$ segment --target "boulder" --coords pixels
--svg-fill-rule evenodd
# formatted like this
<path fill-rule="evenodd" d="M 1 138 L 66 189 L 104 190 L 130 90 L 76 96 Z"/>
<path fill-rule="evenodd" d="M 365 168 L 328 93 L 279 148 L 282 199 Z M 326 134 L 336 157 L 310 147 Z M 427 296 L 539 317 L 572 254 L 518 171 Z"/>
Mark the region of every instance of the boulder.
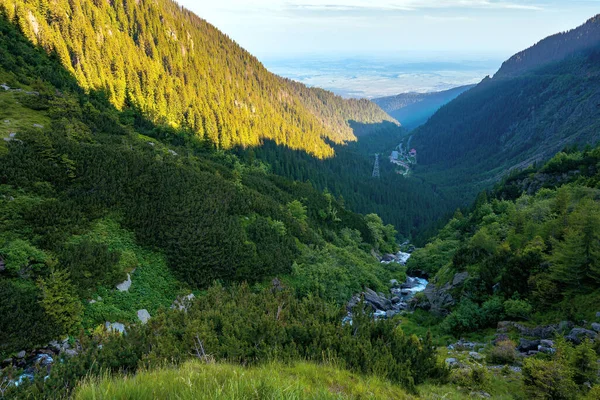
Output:
<path fill-rule="evenodd" d="M 453 278 L 452 282 L 452 286 L 455 287 L 462 285 L 465 282 L 469 275 L 468 272 L 460 272 L 462 273 L 457 273 Z"/>
<path fill-rule="evenodd" d="M 137 311 L 137 316 L 139 320 L 140 320 L 142 324 L 146 324 L 151 317 L 151 316 L 147 310 L 146 309 L 142 309 Z"/>
<path fill-rule="evenodd" d="M 541 340 L 540 341 L 540 345 L 542 346 L 551 348 L 554 347 L 554 342 L 551 340 L 547 339 L 543 339 Z"/>
<path fill-rule="evenodd" d="M 112 323 L 111 323 L 107 321 L 105 324 L 106 329 L 110 332 L 117 332 L 123 334 L 127 331 L 126 330 L 124 324 L 116 322 Z"/>
<path fill-rule="evenodd" d="M 479 361 L 483 360 L 485 357 L 485 356 L 477 352 L 473 351 L 472 350 L 469 354 L 470 358 L 475 359 L 473 360 Z"/>
<path fill-rule="evenodd" d="M 445 361 L 446 365 L 451 368 L 455 368 L 459 366 L 459 364 L 456 358 L 446 358 Z"/>
<path fill-rule="evenodd" d="M 401 302 L 401 301 L 400 297 L 396 296 L 392 297 L 391 300 L 392 304 L 396 305 L 397 304 Z"/>
<path fill-rule="evenodd" d="M 556 350 L 553 348 L 545 346 L 540 345 L 539 347 L 538 345 L 538 351 L 544 353 L 551 354 L 555 353 Z"/>
<path fill-rule="evenodd" d="M 77 355 L 79 353 L 76 350 L 72 349 L 66 349 L 62 354 L 66 355 L 68 357 L 73 357 Z M 124 331 L 124 326 L 123 329 Z"/>
<path fill-rule="evenodd" d="M 530 351 L 537 351 L 540 344 L 540 340 L 530 340 L 522 338 L 519 340 L 518 351 L 526 353 Z"/>
<path fill-rule="evenodd" d="M 15 357 L 19 359 L 21 359 L 25 358 L 26 354 L 26 352 L 27 351 L 23 350 L 19 352 L 18 352 Z"/>
<path fill-rule="evenodd" d="M 392 304 L 390 300 L 368 288 L 364 293 L 364 300 L 372 306 L 374 310 L 381 310 L 386 311 L 392 309 Z"/>
<path fill-rule="evenodd" d="M 127 279 L 121 283 L 117 285 L 116 286 L 117 290 L 121 292 L 125 292 L 129 290 L 131 286 L 132 283 L 131 278 L 129 272 L 127 275 Z"/>
<path fill-rule="evenodd" d="M 391 279 L 390 281 L 390 285 L 393 287 L 397 287 L 399 284 L 398 280 L 394 279 Z"/>
<path fill-rule="evenodd" d="M 569 334 L 564 338 L 568 341 L 576 345 L 580 344 L 585 338 L 594 339 L 596 338 L 597 334 L 596 332 L 582 328 L 573 328 Z"/>
<path fill-rule="evenodd" d="M 600 320 L 600 311 L 598 312 L 596 312 L 596 318 L 599 318 Z"/>
<path fill-rule="evenodd" d="M 592 323 L 591 326 L 592 330 L 598 333 L 600 333 L 600 323 Z"/>
<path fill-rule="evenodd" d="M 356 305 L 360 303 L 360 298 L 358 295 L 354 295 L 347 304 L 346 306 L 346 310 L 349 312 L 352 312 L 352 309 L 357 306 Z"/>

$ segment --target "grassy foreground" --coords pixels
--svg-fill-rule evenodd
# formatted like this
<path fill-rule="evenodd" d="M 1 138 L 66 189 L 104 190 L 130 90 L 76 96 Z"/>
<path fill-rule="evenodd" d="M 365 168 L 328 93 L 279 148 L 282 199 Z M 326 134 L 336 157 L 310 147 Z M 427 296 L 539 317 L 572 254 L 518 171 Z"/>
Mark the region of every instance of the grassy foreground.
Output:
<path fill-rule="evenodd" d="M 199 362 L 189 362 L 178 368 L 173 368 L 142 372 L 130 377 L 120 378 L 108 378 L 87 381 L 80 386 L 73 397 L 80 400 L 95 399 L 256 399 L 408 399 L 413 398 L 399 387 L 386 381 L 371 377 L 364 377 L 331 367 L 304 363 L 300 363 L 290 366 L 275 363 L 259 367 L 248 368 L 227 364 L 207 364 Z"/>

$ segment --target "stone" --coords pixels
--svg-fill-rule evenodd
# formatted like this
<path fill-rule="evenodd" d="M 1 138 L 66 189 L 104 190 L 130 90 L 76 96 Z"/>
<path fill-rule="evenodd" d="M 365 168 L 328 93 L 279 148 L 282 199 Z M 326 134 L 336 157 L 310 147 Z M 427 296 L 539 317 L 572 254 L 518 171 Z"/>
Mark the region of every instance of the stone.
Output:
<path fill-rule="evenodd" d="M 446 365 L 451 368 L 455 368 L 459 366 L 459 364 L 456 358 L 446 358 L 445 361 Z"/>
<path fill-rule="evenodd" d="M 146 309 L 142 309 L 137 311 L 137 316 L 139 320 L 140 320 L 142 324 L 146 324 L 151 317 L 151 316 L 147 310 Z"/>
<path fill-rule="evenodd" d="M 496 345 L 501 342 L 503 342 L 511 339 L 509 337 L 507 334 L 503 333 L 499 333 L 498 335 L 497 333 L 493 341 L 493 344 Z"/>
<path fill-rule="evenodd" d="M 11 132 L 10 134 L 9 132 L 9 137 L 12 138 L 14 138 L 16 136 L 16 132 Z"/>
<path fill-rule="evenodd" d="M 110 332 L 117 332 L 122 334 L 126 333 L 126 330 L 124 324 L 120 323 L 117 322 L 111 323 L 107 321 L 105 324 L 106 329 Z"/>
<path fill-rule="evenodd" d="M 390 285 L 394 287 L 398 286 L 399 282 L 397 281 L 399 280 L 393 279 L 390 280 Z"/>
<path fill-rule="evenodd" d="M 470 392 L 469 396 L 471 397 L 482 398 L 491 398 L 491 395 L 488 393 L 484 391 L 472 391 L 474 392 Z"/>
<path fill-rule="evenodd" d="M 368 288 L 363 292 L 365 301 L 372 306 L 374 310 L 381 310 L 386 311 L 392 309 L 391 301 Z"/>
<path fill-rule="evenodd" d="M 8 85 L 4 84 L 0 84 L 0 88 L 4 89 L 5 91 L 9 91 L 10 89 L 10 87 Z"/>
<path fill-rule="evenodd" d="M 458 273 L 453 277 L 452 286 L 454 286 L 454 287 L 462 285 L 466 280 L 469 276 L 468 272 L 461 272 L 463 273 Z"/>
<path fill-rule="evenodd" d="M 32 127 L 40 129 L 44 128 L 44 126 L 40 124 L 36 124 L 38 123 L 32 125 L 34 126 Z"/>
<path fill-rule="evenodd" d="M 475 360 L 480 361 L 484 359 L 486 357 L 478 352 L 472 351 L 468 353 L 470 357 L 471 358 Z"/>
<path fill-rule="evenodd" d="M 21 359 L 25 358 L 26 354 L 25 350 L 23 350 L 21 351 L 16 354 L 16 358 Z"/>
<path fill-rule="evenodd" d="M 169 149 L 168 151 L 171 155 L 176 156 L 179 154 L 177 153 L 173 150 Z"/>
<path fill-rule="evenodd" d="M 600 319 L 600 311 L 598 312 L 596 312 L 596 318 Z"/>
<path fill-rule="evenodd" d="M 391 300 L 392 304 L 397 304 L 401 302 L 401 299 L 397 296 L 393 296 Z"/>
<path fill-rule="evenodd" d="M 592 323 L 591 326 L 592 330 L 594 330 L 596 332 L 600 332 L 600 323 Z"/>
<path fill-rule="evenodd" d="M 546 347 L 550 347 L 550 348 L 554 347 L 554 342 L 551 340 L 547 339 L 544 339 L 540 340 L 540 345 Z"/>
<path fill-rule="evenodd" d="M 132 283 L 131 278 L 129 272 L 127 275 L 127 279 L 121 283 L 117 285 L 116 286 L 117 290 L 121 292 L 125 292 L 129 290 L 131 286 Z"/>
<path fill-rule="evenodd" d="M 569 334 L 564 338 L 568 341 L 578 346 L 585 338 L 594 339 L 596 338 L 597 334 L 596 332 L 582 328 L 573 328 Z"/>
<path fill-rule="evenodd" d="M 79 353 L 76 350 L 72 349 L 67 349 L 62 353 L 68 357 L 73 357 L 77 355 Z"/>
<path fill-rule="evenodd" d="M 35 357 L 35 363 L 42 366 L 46 366 L 51 365 L 54 361 L 54 360 L 50 355 L 42 353 Z"/>
<path fill-rule="evenodd" d="M 540 345 L 539 347 L 538 345 L 538 351 L 542 353 L 552 354 L 556 352 L 557 351 L 553 348 Z"/>
<path fill-rule="evenodd" d="M 399 311 L 393 310 L 389 310 L 387 311 L 386 312 L 386 317 L 388 318 L 392 318 L 399 313 L 397 312 Z"/>
<path fill-rule="evenodd" d="M 530 340 L 522 338 L 519 341 L 518 349 L 520 352 L 537 351 L 539 344 L 540 346 L 540 341 L 538 340 Z"/>

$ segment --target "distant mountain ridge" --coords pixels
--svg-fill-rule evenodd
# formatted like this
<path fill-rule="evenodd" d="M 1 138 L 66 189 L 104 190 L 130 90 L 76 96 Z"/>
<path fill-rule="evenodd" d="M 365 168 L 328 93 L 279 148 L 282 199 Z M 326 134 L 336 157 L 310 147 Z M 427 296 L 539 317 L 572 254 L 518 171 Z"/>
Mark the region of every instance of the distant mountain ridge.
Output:
<path fill-rule="evenodd" d="M 408 129 L 413 129 L 423 124 L 441 107 L 476 85 L 466 85 L 443 91 L 424 93 L 410 92 L 397 95 L 373 99 L 372 101 L 378 105 L 391 116 L 402 124 L 402 126 Z"/>
<path fill-rule="evenodd" d="M 576 52 L 590 48 L 600 42 L 600 14 L 588 20 L 585 24 L 569 31 L 553 35 L 542 40 L 533 46 L 514 55 L 509 60 L 505 61 L 499 71 L 494 77 L 499 78 L 512 77 L 526 72 L 552 62 L 560 61 Z"/>
<path fill-rule="evenodd" d="M 479 190 L 492 185 L 511 170 L 524 168 L 537 162 L 543 162 L 567 146 L 593 144 L 600 140 L 600 36 L 583 35 L 584 32 L 593 32 L 598 26 L 598 17 L 594 17 L 582 28 L 544 40 L 537 45 L 511 58 L 494 78 L 486 78 L 478 85 L 441 108 L 429 121 L 414 132 L 412 144 L 419 152 L 419 162 L 414 175 L 433 183 L 452 198 L 463 199 L 456 206 L 467 206 Z M 556 45 L 552 56 L 538 56 L 551 47 L 552 42 Z M 514 60 L 525 60 L 522 64 Z M 585 36 L 585 46 L 581 45 Z"/>
<path fill-rule="evenodd" d="M 355 140 L 349 120 L 365 123 L 396 122 L 369 100 L 345 100 L 330 92 L 308 88 L 270 73 L 258 60 L 213 26 L 171 0 L 105 1 L 79 0 L 49 2 L 45 0 L 0 0 L 0 10 L 19 25 L 24 34 L 34 43 L 55 54 L 85 90 L 105 90 L 112 104 L 119 108 L 131 103 L 156 122 L 185 128 L 225 149 L 237 146 L 258 146 L 266 138 L 295 149 L 302 149 L 320 158 L 332 156 L 333 150 L 326 140 L 336 143 Z"/>

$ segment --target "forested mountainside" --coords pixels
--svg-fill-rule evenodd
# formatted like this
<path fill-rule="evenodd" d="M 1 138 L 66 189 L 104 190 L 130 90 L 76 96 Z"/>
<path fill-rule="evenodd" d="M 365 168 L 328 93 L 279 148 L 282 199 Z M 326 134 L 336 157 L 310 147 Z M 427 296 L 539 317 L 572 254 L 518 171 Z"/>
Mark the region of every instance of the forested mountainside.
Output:
<path fill-rule="evenodd" d="M 424 125 L 414 132 L 412 144 L 419 151 L 419 164 L 415 171 L 415 175 L 433 183 L 450 198 L 464 197 L 461 207 L 471 202 L 478 191 L 498 181 L 508 170 L 525 168 L 529 165 L 546 160 L 567 146 L 593 144 L 600 140 L 600 46 L 512 78 L 487 78 L 476 87 L 466 92 L 442 108 Z"/>
<path fill-rule="evenodd" d="M 73 1 L 19 0 L 1 0 L 0 4 L 10 19 L 18 24 L 29 39 L 57 57 L 69 72 L 73 73 L 81 87 L 86 90 L 105 90 L 112 105 L 121 110 L 125 105 L 134 105 L 153 121 L 187 129 L 202 138 L 208 138 L 219 148 L 228 149 L 236 145 L 257 146 L 266 138 L 295 149 L 302 149 L 320 158 L 332 156 L 334 151 L 323 139 L 338 143 L 355 139 L 348 120 L 367 123 L 393 120 L 374 104 L 366 100 L 345 100 L 327 91 L 309 88 L 269 73 L 259 61 L 210 24 L 170 0 L 110 1 L 77 0 Z"/>
<path fill-rule="evenodd" d="M 59 61 L 31 44 L 4 16 L 0 18 L 0 101 L 3 116 L 0 146 L 0 323 L 0 398 L 61 398 L 72 394 L 84 378 L 119 376 L 145 368 L 176 366 L 192 359 L 204 363 L 236 363 L 240 367 L 275 362 L 330 363 L 343 386 L 357 374 L 395 383 L 394 393 L 414 392 L 425 380 L 443 378 L 447 372 L 437 359 L 431 337 L 404 336 L 392 320 L 375 322 L 368 311 L 358 312 L 352 324 L 342 324 L 347 300 L 367 287 L 382 291 L 390 288 L 390 279 L 404 279 L 404 272 L 399 264 L 381 264 L 375 255 L 398 251 L 394 228 L 374 214 L 364 216 L 350 212 L 333 195 L 316 190 L 310 183 L 299 183 L 268 173 L 268 166 L 256 161 L 245 163 L 231 153 L 215 149 L 206 138 L 190 135 L 188 130 L 153 124 L 135 106 L 119 111 L 108 100 L 105 92 L 85 91 Z M 309 364 L 303 373 L 308 377 L 320 367 Z"/>
<path fill-rule="evenodd" d="M 335 157 L 320 160 L 303 151 L 290 149 L 268 141 L 261 147 L 249 149 L 240 149 L 235 153 L 248 162 L 257 159 L 267 163 L 273 173 L 302 182 L 309 182 L 318 189 L 328 191 L 343 202 L 346 207 L 353 211 L 365 214 L 376 213 L 387 223 L 394 225 L 402 241 L 409 239 L 416 243 L 422 243 L 431 233 L 440 220 L 451 217 L 450 205 L 454 202 L 438 194 L 430 184 L 421 180 L 408 178 L 396 173 L 394 164 L 389 162 L 387 155 L 402 142 L 406 140 L 407 131 L 391 123 L 362 125 L 352 124 L 358 140 L 344 145 L 333 145 L 336 153 Z M 380 177 L 375 179 L 372 175 L 376 153 L 380 153 Z"/>
<path fill-rule="evenodd" d="M 544 39 L 530 48 L 518 53 L 505 62 L 495 76 L 495 78 L 500 78 L 513 77 L 549 63 L 560 61 L 571 55 L 596 45 L 600 42 L 600 15 L 592 18 L 581 26 L 566 32 L 559 33 Z"/>
<path fill-rule="evenodd" d="M 475 341 L 495 337 L 485 354 L 488 363 L 522 364 L 524 398 L 555 399 L 597 398 L 600 388 L 588 389 L 598 382 L 598 355 L 600 351 L 600 226 L 600 147 L 583 151 L 560 152 L 543 166 L 514 173 L 492 191 L 481 193 L 470 214 L 464 215 L 458 213 L 425 247 L 414 252 L 408 263 L 408 272 L 429 275 L 430 286 L 414 300 L 415 313 L 411 318 L 420 321 L 435 332 L 466 336 L 473 332 Z"/>
<path fill-rule="evenodd" d="M 464 92 L 476 85 L 467 85 L 439 92 L 423 93 L 410 92 L 397 95 L 373 99 L 372 101 L 378 105 L 391 116 L 401 123 L 404 128 L 409 129 L 413 129 L 423 124 L 440 108 L 457 97 Z"/>

